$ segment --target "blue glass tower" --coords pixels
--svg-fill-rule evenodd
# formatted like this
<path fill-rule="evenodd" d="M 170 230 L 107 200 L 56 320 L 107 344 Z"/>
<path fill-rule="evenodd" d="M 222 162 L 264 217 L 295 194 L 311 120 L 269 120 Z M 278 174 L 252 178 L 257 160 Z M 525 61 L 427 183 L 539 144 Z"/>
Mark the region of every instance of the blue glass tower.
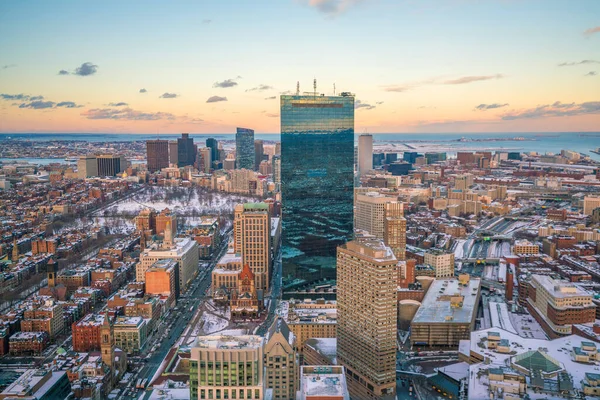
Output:
<path fill-rule="evenodd" d="M 245 128 L 239 128 L 238 126 L 236 136 L 236 169 L 246 169 L 253 170 L 255 162 L 254 134 L 254 130 Z"/>
<path fill-rule="evenodd" d="M 321 279 L 336 279 L 336 247 L 351 239 L 353 231 L 353 181 L 354 147 L 354 95 L 346 92 L 339 96 L 309 95 L 281 95 L 281 183 L 283 214 L 282 239 L 283 285 L 284 293 L 307 287 Z"/>

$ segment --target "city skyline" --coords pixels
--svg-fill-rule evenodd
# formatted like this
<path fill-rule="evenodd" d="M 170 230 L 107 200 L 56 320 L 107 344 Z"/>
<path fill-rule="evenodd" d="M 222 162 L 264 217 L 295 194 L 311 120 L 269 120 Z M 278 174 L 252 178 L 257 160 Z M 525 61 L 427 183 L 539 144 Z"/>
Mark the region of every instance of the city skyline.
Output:
<path fill-rule="evenodd" d="M 328 94 L 350 91 L 356 94 L 356 132 L 385 133 L 562 132 L 595 131 L 600 124 L 600 61 L 596 55 L 600 38 L 599 3 L 592 1 L 568 2 L 516 1 L 428 1 L 292 0 L 277 2 L 230 3 L 158 2 L 104 2 L 100 4 L 2 3 L 0 13 L 0 133 L 222 133 L 233 133 L 236 126 L 248 126 L 260 133 L 279 133 L 279 95 L 293 93 L 299 80 L 301 92 L 313 90 L 313 78 L 318 79 L 317 91 Z"/>

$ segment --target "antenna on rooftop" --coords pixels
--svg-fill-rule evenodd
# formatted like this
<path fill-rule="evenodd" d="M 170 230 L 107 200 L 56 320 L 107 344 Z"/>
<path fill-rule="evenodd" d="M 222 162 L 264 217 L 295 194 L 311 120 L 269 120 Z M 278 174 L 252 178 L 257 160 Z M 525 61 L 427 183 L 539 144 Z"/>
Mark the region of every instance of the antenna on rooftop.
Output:
<path fill-rule="evenodd" d="M 296 90 L 296 94 L 297 96 L 300 95 L 300 86 L 299 81 L 297 81 Z"/>
<path fill-rule="evenodd" d="M 315 77 L 313 84 L 314 92 L 314 96 L 316 96 L 317 90 L 317 81 Z"/>
<path fill-rule="evenodd" d="M 336 94 L 336 87 L 334 82 L 333 84 L 333 91 L 334 97 Z"/>

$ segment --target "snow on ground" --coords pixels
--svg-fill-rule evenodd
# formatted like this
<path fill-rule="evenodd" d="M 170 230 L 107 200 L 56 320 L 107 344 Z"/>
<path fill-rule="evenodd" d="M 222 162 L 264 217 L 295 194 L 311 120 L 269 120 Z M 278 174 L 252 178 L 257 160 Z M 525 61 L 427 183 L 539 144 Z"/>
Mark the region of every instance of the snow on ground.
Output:
<path fill-rule="evenodd" d="M 491 322 L 491 326 L 501 328 L 514 334 L 518 334 L 512 323 L 508 310 L 506 303 L 488 302 L 489 307 Z"/>
<path fill-rule="evenodd" d="M 224 329 L 230 324 L 228 320 L 212 314 L 206 311 L 203 315 L 201 320 L 204 324 L 202 330 L 204 334 L 209 335 Z"/>
<path fill-rule="evenodd" d="M 455 254 L 455 259 L 462 259 L 464 255 L 464 246 L 467 241 L 463 239 L 458 239 L 456 242 L 454 254 Z"/>
<path fill-rule="evenodd" d="M 547 336 L 541 326 L 531 315 L 527 314 L 520 314 L 510 313 L 509 315 L 511 319 L 512 324 L 515 328 L 520 336 L 525 338 L 546 339 Z"/>
<path fill-rule="evenodd" d="M 499 266 L 498 273 L 497 277 L 498 281 L 505 281 L 506 273 L 506 264 L 504 263 L 500 263 Z"/>
<path fill-rule="evenodd" d="M 229 329 L 227 330 L 223 330 L 219 332 L 219 334 L 224 335 L 236 336 L 247 335 L 248 333 L 248 329 Z"/>
<path fill-rule="evenodd" d="M 161 187 L 148 187 L 132 196 L 113 204 L 106 208 L 97 212 L 96 215 L 111 214 L 136 214 L 143 209 L 150 207 L 160 211 L 167 208 L 173 211 L 188 214 L 198 213 L 199 214 L 226 212 L 231 212 L 236 204 L 247 202 L 259 201 L 253 197 L 223 192 L 212 192 L 201 190 L 197 188 Z"/>
<path fill-rule="evenodd" d="M 497 266 L 491 265 L 486 265 L 484 268 L 483 277 L 485 280 L 492 281 L 496 281 L 497 279 Z"/>

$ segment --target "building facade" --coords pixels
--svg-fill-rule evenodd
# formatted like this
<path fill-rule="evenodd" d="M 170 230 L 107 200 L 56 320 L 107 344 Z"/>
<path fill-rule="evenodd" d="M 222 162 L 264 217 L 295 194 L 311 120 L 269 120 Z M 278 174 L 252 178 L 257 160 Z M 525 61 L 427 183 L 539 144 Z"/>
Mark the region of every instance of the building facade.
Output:
<path fill-rule="evenodd" d="M 441 251 L 437 250 L 431 250 L 424 253 L 424 264 L 432 266 L 435 271 L 435 278 L 443 278 L 450 277 L 454 276 L 454 264 L 455 260 L 454 253 Z"/>
<path fill-rule="evenodd" d="M 254 170 L 255 159 L 254 142 L 254 130 L 246 128 L 239 128 L 238 126 L 236 134 L 236 169 L 243 169 Z"/>
<path fill-rule="evenodd" d="M 136 266 L 136 281 L 143 282 L 146 278 L 146 271 L 156 262 L 163 259 L 171 259 L 177 262 L 179 269 L 178 273 L 179 277 L 179 289 L 181 293 L 185 293 L 198 270 L 199 255 L 197 242 L 189 238 L 174 238 L 172 245 L 167 245 L 155 243 L 143 251 L 140 255 L 140 260 Z"/>
<path fill-rule="evenodd" d="M 396 385 L 397 284 L 397 260 L 391 249 L 378 240 L 366 240 L 362 241 L 352 241 L 338 248 L 337 268 L 338 272 L 337 288 L 338 313 L 337 346 L 337 359 L 339 364 L 345 367 L 349 390 L 352 398 L 369 399 L 395 399 Z"/>
<path fill-rule="evenodd" d="M 115 176 L 120 173 L 124 171 L 127 167 L 127 162 L 124 156 L 109 154 L 97 155 L 97 175 L 101 177 L 110 176 Z"/>
<path fill-rule="evenodd" d="M 182 133 L 182 137 L 177 139 L 177 166 L 182 167 L 190 165 L 194 165 L 196 158 L 196 148 L 194 144 L 193 138 L 190 138 L 188 133 Z"/>
<path fill-rule="evenodd" d="M 147 167 L 150 172 L 155 172 L 160 170 L 169 166 L 169 145 L 167 140 L 162 140 L 159 139 L 155 140 L 149 140 L 146 142 L 147 158 Z"/>
<path fill-rule="evenodd" d="M 590 323 L 595 321 L 596 307 L 592 300 L 592 295 L 585 290 L 567 281 L 554 279 L 545 275 L 533 275 L 527 289 L 527 307 L 533 315 L 551 337 L 568 335 L 572 333 L 572 325 Z"/>
<path fill-rule="evenodd" d="M 264 203 L 247 203 L 236 205 L 234 212 L 234 232 L 235 248 L 242 256 L 242 263 L 249 266 L 255 276 L 257 289 L 268 290 L 271 271 L 271 220 L 268 205 Z"/>
<path fill-rule="evenodd" d="M 360 176 L 364 175 L 364 174 L 373 169 L 373 136 L 369 134 L 361 134 L 358 139 L 358 171 Z"/>
<path fill-rule="evenodd" d="M 265 337 L 264 355 L 265 377 L 265 388 L 273 391 L 272 399 L 294 399 L 296 394 L 298 367 L 298 358 L 297 353 L 294 349 L 295 343 L 295 337 L 290 331 L 283 318 L 277 317 L 272 324 Z"/>
<path fill-rule="evenodd" d="M 263 363 L 263 338 L 259 336 L 225 336 L 213 335 L 199 337 L 191 350 L 190 367 L 190 400 L 205 399 L 245 399 L 262 400 L 264 396 Z"/>
<path fill-rule="evenodd" d="M 353 228 L 354 135 L 354 95 L 343 92 L 341 96 L 291 95 L 281 95 L 281 185 L 283 212 L 283 245 L 282 252 L 284 291 L 290 291 L 295 287 L 311 284 L 322 279 L 336 279 L 336 247 L 351 239 Z"/>

